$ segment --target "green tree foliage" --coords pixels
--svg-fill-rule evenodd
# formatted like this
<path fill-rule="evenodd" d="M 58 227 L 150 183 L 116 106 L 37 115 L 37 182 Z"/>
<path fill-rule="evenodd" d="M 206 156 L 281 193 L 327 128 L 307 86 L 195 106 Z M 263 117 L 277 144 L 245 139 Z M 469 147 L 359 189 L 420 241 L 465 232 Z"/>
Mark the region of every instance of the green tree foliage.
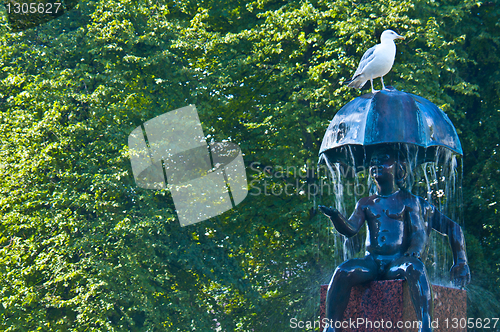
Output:
<path fill-rule="evenodd" d="M 390 27 L 408 38 L 399 44 L 395 65 L 385 83 L 429 99 L 446 111 L 458 129 L 464 148 L 464 180 L 465 226 L 473 275 L 471 317 L 493 316 L 499 293 L 500 225 L 497 218 L 499 184 L 498 135 L 500 102 L 498 5 L 493 2 L 455 1 L 242 1 L 146 1 L 114 0 L 81 2 L 71 12 L 36 28 L 14 33 L 4 25 L 0 44 L 0 231 L 0 330 L 191 331 L 252 331 L 288 330 L 290 318 L 317 320 L 320 284 L 327 282 L 334 269 L 332 239 L 327 220 L 316 212 L 315 204 L 329 199 L 326 195 L 313 201 L 317 152 L 328 123 L 339 108 L 360 93 L 339 84 L 351 76 L 363 51 L 377 42 L 381 32 Z M 180 228 L 169 192 L 145 190 L 135 186 L 128 157 L 127 138 L 132 130 L 148 119 L 191 103 L 196 104 L 206 136 L 216 141 L 229 140 L 239 144 L 245 155 L 251 194 L 236 208 L 210 220 Z M 488 308 L 477 303 L 489 297 Z"/>

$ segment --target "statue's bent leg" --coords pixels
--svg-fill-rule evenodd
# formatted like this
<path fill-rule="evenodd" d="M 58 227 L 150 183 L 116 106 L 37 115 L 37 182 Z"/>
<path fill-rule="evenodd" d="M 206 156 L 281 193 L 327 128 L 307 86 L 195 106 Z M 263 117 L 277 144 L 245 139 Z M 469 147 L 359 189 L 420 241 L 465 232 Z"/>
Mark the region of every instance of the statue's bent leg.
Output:
<path fill-rule="evenodd" d="M 376 278 L 378 269 L 374 260 L 369 256 L 361 259 L 354 259 L 346 261 L 337 267 L 328 288 L 326 303 L 326 317 L 331 328 L 325 329 L 325 332 L 341 331 L 335 328 L 335 322 L 339 322 L 340 326 L 344 312 L 348 304 L 351 288 L 355 285 L 370 281 Z"/>
<path fill-rule="evenodd" d="M 432 331 L 431 324 L 433 307 L 431 286 L 429 282 L 424 264 L 419 259 L 412 257 L 404 257 L 395 261 L 390 267 L 386 276 L 387 279 L 399 279 L 401 278 L 406 280 L 409 288 L 409 292 L 415 309 L 417 318 L 421 323 L 421 327 L 419 328 L 419 332 L 424 332 Z"/>

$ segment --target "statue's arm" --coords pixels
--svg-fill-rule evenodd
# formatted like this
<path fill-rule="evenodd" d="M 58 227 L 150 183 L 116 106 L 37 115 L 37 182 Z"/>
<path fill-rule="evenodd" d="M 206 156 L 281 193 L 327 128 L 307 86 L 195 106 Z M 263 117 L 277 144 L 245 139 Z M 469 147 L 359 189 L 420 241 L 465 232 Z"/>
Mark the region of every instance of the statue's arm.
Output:
<path fill-rule="evenodd" d="M 454 261 L 455 264 L 460 263 L 467 263 L 465 240 L 461 227 L 455 222 L 440 212 L 439 210 L 435 209 L 433 219 L 433 229 L 439 232 L 448 236 L 450 244 L 452 249 Z"/>
<path fill-rule="evenodd" d="M 470 271 L 467 258 L 465 240 L 461 227 L 455 222 L 441 213 L 438 209 L 434 207 L 433 210 L 432 227 L 437 231 L 448 236 L 453 255 L 454 264 L 450 271 L 451 280 L 458 286 L 464 286 L 470 283 Z"/>
<path fill-rule="evenodd" d="M 357 234 L 365 221 L 365 215 L 364 210 L 359 202 L 358 202 L 354 211 L 350 218 L 346 219 L 337 209 L 320 205 L 319 208 L 321 212 L 328 216 L 334 226 L 338 232 L 348 237 L 351 237 Z"/>

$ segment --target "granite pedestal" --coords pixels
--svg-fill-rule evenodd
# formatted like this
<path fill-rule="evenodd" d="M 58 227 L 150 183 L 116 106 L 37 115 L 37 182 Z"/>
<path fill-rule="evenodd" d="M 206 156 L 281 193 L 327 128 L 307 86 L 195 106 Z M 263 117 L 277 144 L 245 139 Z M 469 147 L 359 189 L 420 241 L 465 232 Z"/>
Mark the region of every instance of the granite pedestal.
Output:
<path fill-rule="evenodd" d="M 351 292 L 348 306 L 344 314 L 343 322 L 343 331 L 355 332 L 386 332 L 403 331 L 414 332 L 418 331 L 416 315 L 406 283 L 402 280 L 389 280 L 385 281 L 376 281 L 353 287 Z M 460 332 L 467 329 L 455 328 L 460 319 L 466 319 L 466 291 L 442 286 L 433 285 L 434 312 L 433 319 L 434 332 Z M 320 320 L 323 324 L 325 315 L 325 304 L 328 285 L 321 285 Z"/>

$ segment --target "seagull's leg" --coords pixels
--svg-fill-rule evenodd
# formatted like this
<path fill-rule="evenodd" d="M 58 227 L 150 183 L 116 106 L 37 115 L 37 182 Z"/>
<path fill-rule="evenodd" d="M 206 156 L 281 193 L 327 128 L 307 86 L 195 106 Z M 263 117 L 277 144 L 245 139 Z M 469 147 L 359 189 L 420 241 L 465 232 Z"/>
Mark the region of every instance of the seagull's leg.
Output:
<path fill-rule="evenodd" d="M 383 78 L 381 75 L 382 89 L 382 90 L 386 90 L 386 88 L 384 84 Z"/>
<path fill-rule="evenodd" d="M 373 93 L 379 92 L 376 90 L 374 90 L 373 85 L 373 78 L 370 78 L 372 92 Z"/>

